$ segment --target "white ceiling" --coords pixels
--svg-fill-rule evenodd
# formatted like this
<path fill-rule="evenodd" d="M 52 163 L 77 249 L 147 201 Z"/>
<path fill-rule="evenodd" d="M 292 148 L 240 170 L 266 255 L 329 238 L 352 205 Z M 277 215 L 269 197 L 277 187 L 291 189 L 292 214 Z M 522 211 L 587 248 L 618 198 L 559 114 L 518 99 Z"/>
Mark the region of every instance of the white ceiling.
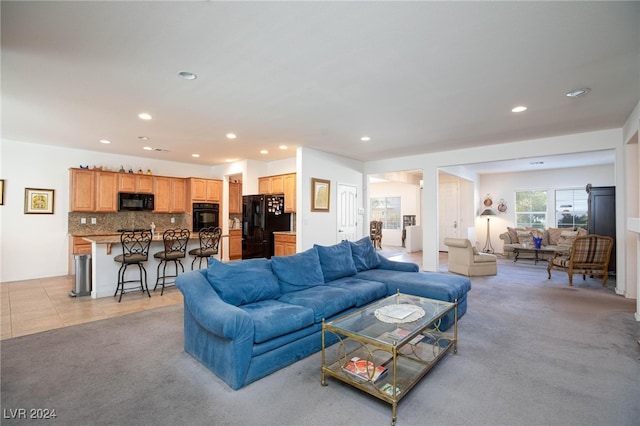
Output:
<path fill-rule="evenodd" d="M 218 164 L 230 159 L 272 160 L 295 156 L 295 147 L 306 146 L 363 161 L 611 128 L 622 127 L 640 98 L 640 2 L 40 2 L 2 2 L 2 137 L 6 139 L 198 164 Z M 590 86 L 591 93 L 579 99 L 566 98 L 565 91 Z M 179 71 L 192 71 L 199 77 L 191 82 L 178 78 Z M 141 111 L 153 114 L 153 121 L 142 121 L 136 117 Z M 524 103 L 528 111 L 515 115 L 510 108 Z M 144 145 L 169 150 L 165 152 L 141 150 Z M 224 137 L 229 131 L 239 135 L 233 142 Z M 99 143 L 100 138 L 112 141 L 108 146 Z M 359 139 L 364 135 L 372 137 L 368 143 Z"/>

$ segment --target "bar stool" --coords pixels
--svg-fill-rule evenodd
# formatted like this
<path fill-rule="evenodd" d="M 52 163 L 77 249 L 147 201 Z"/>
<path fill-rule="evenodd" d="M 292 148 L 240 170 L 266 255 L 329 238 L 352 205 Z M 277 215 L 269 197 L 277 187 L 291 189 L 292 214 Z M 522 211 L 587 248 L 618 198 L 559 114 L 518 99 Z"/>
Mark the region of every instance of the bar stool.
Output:
<path fill-rule="evenodd" d="M 178 263 L 184 273 L 184 268 L 180 260 L 185 258 L 187 245 L 191 232 L 187 229 L 168 229 L 163 234 L 164 251 L 154 253 L 154 258 L 160 259 L 157 269 L 157 276 L 156 283 L 154 287 L 154 292 L 162 279 L 162 287 L 161 296 L 163 294 L 166 283 L 166 278 L 176 278 L 178 275 Z M 166 275 L 166 266 L 169 261 L 174 262 L 175 270 L 175 275 Z M 160 267 L 163 266 L 162 275 L 160 275 Z M 175 284 L 175 280 L 169 283 L 170 284 Z"/>
<path fill-rule="evenodd" d="M 142 264 L 148 260 L 149 249 L 152 237 L 150 230 L 122 230 L 120 237 L 123 253 L 114 257 L 114 261 L 121 263 L 118 273 L 118 283 L 114 297 L 120 292 L 120 296 L 118 302 L 121 302 L 122 296 L 126 291 L 136 289 L 139 287 L 133 287 L 125 288 L 125 283 L 132 283 L 136 282 L 140 284 L 139 288 L 150 296 L 147 284 L 147 277 L 146 270 Z M 135 280 L 125 280 L 125 273 L 129 265 L 137 265 L 139 270 L 139 279 Z"/>
<path fill-rule="evenodd" d="M 191 267 L 192 271 L 194 268 L 195 260 L 199 259 L 199 268 L 200 270 L 202 260 L 214 255 L 218 254 L 221 235 L 221 229 L 218 227 L 208 227 L 200 230 L 199 233 L 199 239 L 200 247 L 189 251 L 189 255 L 194 256 Z"/>

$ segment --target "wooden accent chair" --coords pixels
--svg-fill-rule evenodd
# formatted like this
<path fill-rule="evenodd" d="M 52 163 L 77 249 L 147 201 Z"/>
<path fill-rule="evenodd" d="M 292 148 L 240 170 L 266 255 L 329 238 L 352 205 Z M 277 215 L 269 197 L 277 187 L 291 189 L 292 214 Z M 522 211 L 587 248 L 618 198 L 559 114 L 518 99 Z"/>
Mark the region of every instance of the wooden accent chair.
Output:
<path fill-rule="evenodd" d="M 370 221 L 370 238 L 375 249 L 376 248 L 381 249 L 382 233 L 382 221 Z"/>
<path fill-rule="evenodd" d="M 608 269 L 614 241 L 611 237 L 594 234 L 590 234 L 585 236 L 579 236 L 574 239 L 570 253 L 558 252 L 549 261 L 547 270 L 549 279 L 551 278 L 551 270 L 554 269 L 564 271 L 568 273 L 569 281 L 569 285 L 573 286 L 573 274 L 583 274 L 583 281 L 587 275 L 603 276 L 602 286 L 605 287 L 608 277 Z"/>

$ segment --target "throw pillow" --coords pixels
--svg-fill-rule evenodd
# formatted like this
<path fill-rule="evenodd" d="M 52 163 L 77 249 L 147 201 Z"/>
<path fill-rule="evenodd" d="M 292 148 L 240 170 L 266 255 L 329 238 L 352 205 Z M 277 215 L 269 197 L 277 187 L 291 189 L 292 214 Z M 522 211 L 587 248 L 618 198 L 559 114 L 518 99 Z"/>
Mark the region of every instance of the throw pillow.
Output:
<path fill-rule="evenodd" d="M 531 232 L 532 231 L 517 231 L 517 235 L 518 241 L 521 244 L 525 244 L 533 245 L 533 238 Z"/>
<path fill-rule="evenodd" d="M 209 261 L 207 272 L 207 279 L 222 300 L 235 306 L 247 304 L 264 300 L 275 299 L 281 295 L 277 277 L 272 272 L 270 262 L 266 259 L 250 259 L 239 262 L 223 263 L 212 257 Z"/>
<path fill-rule="evenodd" d="M 558 241 L 561 234 L 563 230 L 560 228 L 550 228 L 546 231 L 548 231 L 549 237 L 549 245 L 554 245 L 552 246 L 558 245 Z"/>
<path fill-rule="evenodd" d="M 588 235 L 588 231 L 585 229 L 581 227 L 578 227 L 577 230 L 577 236 L 584 236 Z"/>
<path fill-rule="evenodd" d="M 271 258 L 271 265 L 273 270 L 279 281 L 281 293 L 300 290 L 320 285 L 324 285 L 324 279 L 317 250 L 314 247 L 303 252 L 288 256 L 276 256 Z"/>
<path fill-rule="evenodd" d="M 313 244 L 317 251 L 321 267 L 325 282 L 329 282 L 337 279 L 354 275 L 358 272 L 353 259 L 351 247 L 349 241 L 345 240 L 340 243 L 330 246 L 322 246 Z"/>
<path fill-rule="evenodd" d="M 355 266 L 358 272 L 371 269 L 375 269 L 380 266 L 381 262 L 369 237 L 365 237 L 355 242 L 350 242 L 352 255 Z"/>
<path fill-rule="evenodd" d="M 510 227 L 507 227 L 507 231 L 510 237 L 511 243 L 517 243 L 519 242 L 517 232 L 519 229 L 514 228 Z"/>
<path fill-rule="evenodd" d="M 562 231 L 560 236 L 558 240 L 558 246 L 572 246 L 574 240 L 578 233 L 577 231 L 568 231 L 564 230 L 566 231 Z"/>

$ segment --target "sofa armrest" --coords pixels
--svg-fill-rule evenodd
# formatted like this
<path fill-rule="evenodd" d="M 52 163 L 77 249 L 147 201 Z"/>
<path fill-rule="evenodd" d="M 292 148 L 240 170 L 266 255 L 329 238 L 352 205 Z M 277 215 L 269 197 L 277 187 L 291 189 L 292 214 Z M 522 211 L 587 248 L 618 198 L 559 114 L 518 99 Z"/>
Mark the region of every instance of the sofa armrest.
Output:
<path fill-rule="evenodd" d="M 504 240 L 504 244 L 512 244 L 512 242 L 510 234 L 507 232 L 500 234 L 499 237 L 500 239 Z"/>
<path fill-rule="evenodd" d="M 396 271 L 409 272 L 419 272 L 419 267 L 416 263 L 410 262 L 405 262 L 393 261 L 386 258 L 377 253 L 377 255 L 381 262 L 377 269 L 392 270 Z"/>
<path fill-rule="evenodd" d="M 203 328 L 216 335 L 231 340 L 239 339 L 253 341 L 254 326 L 253 321 L 247 312 L 222 300 L 211 286 L 204 274 L 206 270 L 196 270 L 187 272 L 178 276 L 176 280 L 176 285 L 183 295 L 186 310 L 187 308 L 195 319 Z"/>

